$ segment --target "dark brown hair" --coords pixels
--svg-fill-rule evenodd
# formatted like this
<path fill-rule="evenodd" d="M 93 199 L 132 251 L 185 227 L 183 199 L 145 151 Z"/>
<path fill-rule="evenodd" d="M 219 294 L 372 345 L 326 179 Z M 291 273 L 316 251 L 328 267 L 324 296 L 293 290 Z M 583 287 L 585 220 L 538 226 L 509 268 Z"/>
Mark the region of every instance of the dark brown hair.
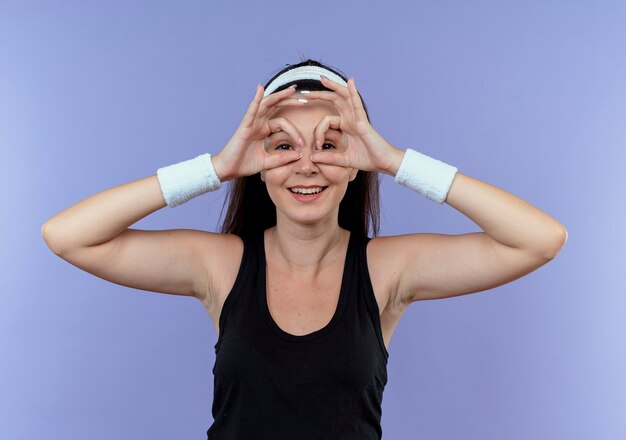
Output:
<path fill-rule="evenodd" d="M 221 233 L 233 233 L 242 238 L 251 238 L 265 229 L 276 225 L 276 208 L 267 191 L 265 184 L 260 178 L 260 172 L 254 175 L 236 178 L 229 182 L 228 191 L 228 210 L 221 228 Z M 358 234 L 368 236 L 370 228 L 374 237 L 378 236 L 380 219 L 379 190 L 379 177 L 377 172 L 359 170 L 355 179 L 349 183 L 344 197 L 340 203 L 338 217 L 339 226 Z M 265 89 L 276 77 L 289 70 L 305 65 L 323 67 L 337 74 L 347 82 L 347 77 L 337 69 L 331 68 L 316 60 L 308 59 L 297 64 L 289 65 L 273 76 L 265 85 Z M 318 80 L 298 80 L 287 83 L 276 89 L 273 93 L 283 90 L 293 84 L 297 84 L 297 89 L 312 90 L 329 90 Z M 368 111 L 361 96 L 367 117 L 370 122 Z"/>

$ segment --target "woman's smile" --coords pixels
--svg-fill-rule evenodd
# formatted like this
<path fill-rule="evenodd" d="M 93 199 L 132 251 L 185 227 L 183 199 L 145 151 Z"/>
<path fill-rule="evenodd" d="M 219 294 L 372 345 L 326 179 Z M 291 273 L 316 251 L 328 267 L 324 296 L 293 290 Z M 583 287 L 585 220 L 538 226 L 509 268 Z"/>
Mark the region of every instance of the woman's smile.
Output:
<path fill-rule="evenodd" d="M 327 187 L 328 186 L 304 186 L 301 185 L 297 186 L 288 188 L 293 197 L 297 200 L 304 202 L 308 202 L 316 200 L 320 198 Z"/>

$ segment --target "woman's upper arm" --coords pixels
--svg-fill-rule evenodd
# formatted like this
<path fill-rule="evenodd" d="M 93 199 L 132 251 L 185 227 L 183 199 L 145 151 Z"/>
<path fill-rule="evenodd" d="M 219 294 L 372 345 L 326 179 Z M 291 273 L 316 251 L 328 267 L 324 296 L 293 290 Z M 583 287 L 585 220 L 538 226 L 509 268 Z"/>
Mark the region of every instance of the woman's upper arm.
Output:
<path fill-rule="evenodd" d="M 70 263 L 98 277 L 117 284 L 137 289 L 170 294 L 194 296 L 202 300 L 208 294 L 211 281 L 212 260 L 216 260 L 222 253 L 231 239 L 228 234 L 221 234 L 189 229 L 155 230 L 143 230 L 128 228 L 111 241 L 99 245 L 67 251 L 58 255 Z"/>
<path fill-rule="evenodd" d="M 479 292 L 497 287 L 515 280 L 537 269 L 549 261 L 536 253 L 506 246 L 494 240 L 484 232 L 475 232 L 466 234 L 454 235 L 425 233 L 386 237 L 385 247 L 391 258 L 395 252 L 397 264 L 401 269 L 397 273 L 397 290 L 395 298 L 397 302 L 405 304 L 420 300 L 439 299 Z"/>

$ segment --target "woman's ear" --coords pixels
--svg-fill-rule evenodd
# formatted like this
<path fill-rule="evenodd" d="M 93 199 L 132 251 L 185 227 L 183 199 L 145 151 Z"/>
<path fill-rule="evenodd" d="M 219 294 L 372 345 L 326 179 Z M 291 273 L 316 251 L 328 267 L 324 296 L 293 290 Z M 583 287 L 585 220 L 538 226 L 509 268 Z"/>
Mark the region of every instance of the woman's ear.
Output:
<path fill-rule="evenodd" d="M 352 168 L 350 173 L 349 180 L 349 181 L 353 181 L 356 177 L 359 170 L 357 169 L 359 168 Z"/>

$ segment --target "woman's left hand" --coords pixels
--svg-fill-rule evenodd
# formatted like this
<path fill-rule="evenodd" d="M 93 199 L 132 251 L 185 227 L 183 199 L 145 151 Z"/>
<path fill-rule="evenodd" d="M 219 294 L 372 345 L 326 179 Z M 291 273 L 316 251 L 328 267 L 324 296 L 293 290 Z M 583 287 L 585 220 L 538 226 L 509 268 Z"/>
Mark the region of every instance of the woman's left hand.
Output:
<path fill-rule="evenodd" d="M 395 175 L 402 159 L 404 152 L 393 146 L 380 136 L 367 119 L 366 113 L 352 77 L 347 82 L 347 87 L 337 83 L 325 77 L 322 77 L 322 85 L 334 91 L 311 91 L 303 97 L 310 99 L 318 99 L 332 101 L 340 115 L 327 115 L 322 118 L 314 134 L 317 149 L 325 143 L 325 132 L 330 128 L 341 131 L 345 147 L 338 151 L 327 149 L 319 151 L 311 156 L 311 160 L 319 164 L 324 164 L 348 167 L 369 171 L 383 172 L 391 175 Z"/>

